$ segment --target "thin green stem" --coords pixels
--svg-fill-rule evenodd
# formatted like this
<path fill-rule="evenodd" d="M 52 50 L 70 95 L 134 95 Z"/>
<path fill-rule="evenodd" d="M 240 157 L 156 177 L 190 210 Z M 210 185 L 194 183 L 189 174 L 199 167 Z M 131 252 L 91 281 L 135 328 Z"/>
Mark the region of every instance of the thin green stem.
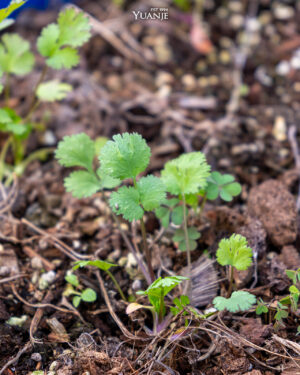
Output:
<path fill-rule="evenodd" d="M 151 253 L 149 247 L 148 247 L 146 230 L 144 221 L 143 216 L 140 220 L 140 225 L 142 234 L 143 246 L 144 253 L 146 258 L 146 262 L 148 267 L 149 274 L 150 274 L 151 281 L 152 283 L 155 279 L 155 276 L 154 271 L 152 266 L 151 257 Z M 137 183 L 136 178 L 133 178 L 133 183 L 135 188 L 137 189 Z"/>
<path fill-rule="evenodd" d="M 191 275 L 191 254 L 189 242 L 188 229 L 187 225 L 186 200 L 184 193 L 183 196 L 183 215 L 184 221 L 183 219 L 184 231 L 185 241 L 186 245 L 187 259 L 187 276 L 190 277 Z M 189 291 L 191 285 L 190 278 L 187 282 L 187 291 Z"/>
<path fill-rule="evenodd" d="M 127 300 L 122 290 L 121 289 L 119 284 L 113 275 L 109 270 L 104 271 L 107 273 L 113 282 L 118 291 L 121 296 L 122 299 L 126 302 L 127 302 Z"/>
<path fill-rule="evenodd" d="M 36 98 L 37 90 L 39 86 L 44 80 L 47 74 L 48 70 L 48 66 L 46 65 L 45 65 L 42 71 L 38 81 L 33 91 L 28 113 L 25 118 L 27 119 L 27 121 L 29 120 L 32 114 L 37 107 L 37 106 L 39 103 L 38 99 Z"/>
<path fill-rule="evenodd" d="M 164 289 L 162 289 L 161 292 L 160 299 L 160 303 L 159 318 L 159 323 L 163 320 L 164 312 Z"/>
<path fill-rule="evenodd" d="M 4 145 L 2 148 L 0 155 L 0 182 L 2 181 L 4 173 L 5 167 L 5 161 L 7 154 L 9 148 L 13 141 L 13 135 L 9 136 Z"/>
<path fill-rule="evenodd" d="M 228 299 L 231 295 L 233 287 L 234 277 L 234 270 L 233 266 L 229 266 L 229 274 L 230 272 L 229 281 L 229 286 L 227 295 Z"/>
<path fill-rule="evenodd" d="M 10 77 L 9 73 L 6 73 L 5 84 L 4 94 L 5 96 L 5 104 L 8 108 L 9 105 L 10 95 Z"/>

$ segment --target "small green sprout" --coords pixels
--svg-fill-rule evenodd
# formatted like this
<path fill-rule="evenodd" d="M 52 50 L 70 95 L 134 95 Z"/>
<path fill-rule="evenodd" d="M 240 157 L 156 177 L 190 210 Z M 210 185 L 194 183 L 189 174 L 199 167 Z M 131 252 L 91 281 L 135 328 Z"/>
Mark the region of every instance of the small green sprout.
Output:
<path fill-rule="evenodd" d="M 204 154 L 200 152 L 193 152 L 184 154 L 177 158 L 166 163 L 161 175 L 168 192 L 182 201 L 183 223 L 184 240 L 185 246 L 182 245 L 183 241 L 179 241 L 181 244 L 181 249 L 186 250 L 187 254 L 188 274 L 190 274 L 191 268 L 191 250 L 196 248 L 195 245 L 195 239 L 199 238 L 194 235 L 195 231 L 193 230 L 189 233 L 188 228 L 187 211 L 187 203 L 186 199 L 192 194 L 197 194 L 201 189 L 205 189 L 207 183 L 207 179 L 210 175 L 210 166 L 208 165 Z M 190 238 L 188 234 L 192 234 L 192 238 Z"/>
<path fill-rule="evenodd" d="M 197 245 L 197 244 L 196 240 L 200 238 L 200 236 L 201 236 L 196 227 L 189 227 L 188 229 L 187 227 L 188 237 L 188 246 L 191 251 L 196 249 Z M 187 246 L 185 238 L 185 234 L 183 229 L 180 228 L 176 230 L 174 235 L 172 239 L 173 239 L 173 241 L 178 243 L 178 246 L 181 251 L 187 251 Z"/>
<path fill-rule="evenodd" d="M 165 296 L 169 294 L 172 290 L 182 282 L 189 279 L 187 277 L 179 276 L 170 276 L 165 278 L 160 277 L 151 284 L 145 291 L 140 291 L 136 293 L 139 295 L 146 295 L 153 308 L 154 312 L 158 315 L 158 321 L 161 322 L 166 313 L 165 300 Z"/>
<path fill-rule="evenodd" d="M 228 310 L 230 312 L 246 311 L 250 309 L 252 305 L 256 303 L 256 297 L 253 295 L 245 291 L 237 291 L 233 292 L 230 298 L 225 298 L 220 296 L 214 298 L 213 303 L 215 307 L 218 311 Z"/>
<path fill-rule="evenodd" d="M 257 303 L 256 312 L 257 315 L 262 315 L 264 313 L 268 313 L 269 310 L 267 304 L 260 298 L 259 298 Z"/>
<path fill-rule="evenodd" d="M 298 270 L 287 270 L 285 271 L 287 276 L 291 279 L 294 285 L 296 285 L 298 281 L 299 283 L 300 281 L 300 268 L 296 269 Z"/>
<path fill-rule="evenodd" d="M 276 321 L 274 326 L 276 330 L 277 329 L 281 326 L 284 327 L 283 319 L 287 318 L 289 314 L 287 310 L 288 310 L 288 308 L 278 301 L 277 303 L 276 312 L 274 318 Z"/>
<path fill-rule="evenodd" d="M 190 300 L 188 296 L 184 295 L 181 295 L 178 299 L 177 296 L 173 301 L 173 305 L 174 303 L 175 307 L 170 307 L 170 309 L 173 315 L 175 316 L 179 314 L 183 311 L 183 315 L 187 315 L 189 313 L 186 311 L 184 311 L 186 306 L 187 306 L 190 304 Z"/>
<path fill-rule="evenodd" d="M 161 223 L 164 228 L 168 228 L 170 223 L 171 222 L 176 225 L 181 225 L 183 222 L 184 218 L 183 207 L 181 204 L 180 200 L 176 198 L 170 198 L 172 199 L 167 199 L 163 202 L 161 206 L 156 209 L 155 212 L 156 216 L 161 220 Z M 188 213 L 186 208 L 186 210 L 186 216 Z"/>
<path fill-rule="evenodd" d="M 209 177 L 207 181 L 207 185 L 205 190 L 203 192 L 206 196 L 208 200 L 216 200 L 220 195 L 220 198 L 227 202 L 232 201 L 233 198 L 241 193 L 241 185 L 235 181 L 234 176 L 227 174 L 222 174 L 216 171 L 214 171 Z"/>
<path fill-rule="evenodd" d="M 81 286 L 77 277 L 77 276 L 71 273 L 68 273 L 65 277 L 65 279 L 68 283 L 69 285 L 65 291 L 64 294 L 66 296 L 75 295 L 73 298 L 72 302 L 74 306 L 74 307 L 78 307 L 81 301 L 88 302 L 92 302 L 96 301 L 97 297 L 97 296 L 96 292 L 92 289 L 91 288 L 87 288 L 82 291 L 80 291 Z"/>
<path fill-rule="evenodd" d="M 97 268 L 107 273 L 107 274 L 111 279 L 115 285 L 123 300 L 126 301 L 126 298 L 120 286 L 117 281 L 113 275 L 109 270 L 113 267 L 114 267 L 118 266 L 115 264 L 100 260 L 91 260 L 87 261 L 77 261 L 74 263 L 73 270 L 77 270 L 78 268 L 82 268 L 88 266 L 92 266 Z"/>
<path fill-rule="evenodd" d="M 238 270 L 246 270 L 251 266 L 252 262 L 252 257 L 253 253 L 251 248 L 247 246 L 248 244 L 247 240 L 244 236 L 237 234 L 232 234 L 229 239 L 222 239 L 219 244 L 219 247 L 217 251 L 217 260 L 219 264 L 224 266 L 229 264 L 230 268 L 230 274 L 228 295 L 230 295 L 232 290 L 233 284 L 233 272 L 235 267 Z"/>

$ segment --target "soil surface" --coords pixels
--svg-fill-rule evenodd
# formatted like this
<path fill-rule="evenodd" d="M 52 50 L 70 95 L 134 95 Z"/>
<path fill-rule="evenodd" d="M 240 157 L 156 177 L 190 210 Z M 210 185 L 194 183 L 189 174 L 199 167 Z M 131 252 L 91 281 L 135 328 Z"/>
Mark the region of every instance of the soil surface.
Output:
<path fill-rule="evenodd" d="M 65 295 L 65 276 L 75 260 L 92 255 L 118 264 L 113 273 L 127 297 L 147 286 L 101 194 L 85 199 L 76 199 L 64 191 L 63 179 L 70 173 L 51 156 L 44 162 L 33 161 L 4 198 L 1 187 L 0 219 L 0 375 L 24 375 L 38 370 L 50 375 L 83 374 L 165 374 L 300 375 L 299 309 L 288 316 L 281 325 L 275 325 L 274 317 L 278 300 L 288 295 L 291 281 L 285 273 L 286 269 L 297 270 L 300 266 L 299 208 L 300 140 L 300 8 L 297 1 L 203 1 L 202 11 L 187 1 L 185 11 L 170 1 L 130 1 L 118 2 L 81 0 L 77 4 L 93 17 L 93 38 L 81 49 L 81 66 L 70 71 L 49 72 L 47 78 L 57 78 L 73 85 L 74 89 L 63 102 L 52 104 L 41 104 L 33 118 L 46 126 L 46 132 L 35 132 L 28 141 L 28 153 L 43 147 L 55 147 L 62 136 L 85 132 L 94 139 L 128 131 L 141 133 L 153 151 L 148 171 L 157 175 L 167 161 L 185 152 L 203 151 L 213 170 L 234 175 L 242 186 L 242 193 L 228 204 L 220 200 L 207 203 L 203 215 L 191 214 L 190 221 L 202 234 L 193 253 L 193 298 L 200 312 L 212 307 L 212 299 L 218 295 L 226 296 L 228 288 L 226 269 L 214 262 L 219 240 L 238 232 L 246 237 L 255 255 L 254 265 L 248 270 L 234 273 L 235 286 L 263 299 L 271 307 L 268 314 L 256 315 L 254 308 L 244 313 L 221 312 L 205 320 L 190 319 L 190 327 L 179 340 L 170 341 L 171 333 L 184 331 L 185 318 L 174 318 L 170 326 L 159 337 L 148 335 L 152 317 L 142 309 L 128 316 L 123 302 L 110 279 L 101 274 L 100 280 L 91 268 L 76 271 L 82 286 L 97 291 L 97 300 L 93 303 L 81 302 L 76 310 L 72 304 L 72 298 Z M 184 272 L 186 257 L 171 240 L 172 228 L 162 233 L 160 222 L 150 213 L 146 218 L 146 227 L 153 257 L 153 267 L 157 276 Z M 44 12 L 24 10 L 10 31 L 18 32 L 34 44 L 41 28 L 57 19 L 58 9 Z M 35 71 L 27 77 L 12 79 L 11 106 L 21 114 L 26 113 L 31 99 L 28 94 L 36 83 L 43 67 L 43 61 L 39 56 Z M 168 7 L 168 20 L 135 20 L 132 11 L 146 10 L 151 7 Z M 143 243 L 139 226 L 121 222 L 121 228 L 138 248 Z M 13 317 L 21 318 L 19 326 L 7 323 Z M 6 138 L 6 134 L 0 134 L 1 148 Z M 43 280 L 48 283 L 46 289 L 41 286 Z M 140 297 L 139 302 L 147 304 L 147 300 Z"/>

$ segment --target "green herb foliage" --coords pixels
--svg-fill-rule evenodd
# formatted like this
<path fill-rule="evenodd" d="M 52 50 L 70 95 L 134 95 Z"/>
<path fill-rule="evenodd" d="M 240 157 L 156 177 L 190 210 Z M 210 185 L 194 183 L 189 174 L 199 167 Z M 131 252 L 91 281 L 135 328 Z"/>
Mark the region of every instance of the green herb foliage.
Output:
<path fill-rule="evenodd" d="M 81 291 L 81 287 L 78 279 L 77 276 L 71 273 L 69 273 L 65 276 L 65 280 L 69 283 L 69 286 L 64 293 L 65 296 L 74 295 L 72 302 L 74 306 L 74 307 L 78 307 L 81 301 L 88 302 L 92 302 L 96 301 L 97 297 L 97 296 L 96 292 L 92 289 L 91 288 L 87 288 Z"/>
<path fill-rule="evenodd" d="M 215 307 L 218 311 L 228 310 L 230 312 L 246 311 L 250 309 L 252 305 L 256 303 L 256 297 L 253 295 L 245 291 L 237 291 L 233 292 L 230 298 L 219 297 L 215 297 L 213 301 L 213 303 Z"/>

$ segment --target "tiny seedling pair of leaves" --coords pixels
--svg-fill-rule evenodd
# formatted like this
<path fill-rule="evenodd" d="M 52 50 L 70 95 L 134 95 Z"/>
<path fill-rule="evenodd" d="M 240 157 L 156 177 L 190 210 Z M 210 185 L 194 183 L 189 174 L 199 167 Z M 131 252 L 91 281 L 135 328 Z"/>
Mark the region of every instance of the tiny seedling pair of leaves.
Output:
<path fill-rule="evenodd" d="M 257 302 L 256 313 L 258 315 L 260 315 L 264 313 L 268 313 L 269 310 L 266 303 L 260 298 Z"/>
<path fill-rule="evenodd" d="M 191 251 L 196 249 L 197 245 L 197 244 L 196 240 L 200 238 L 201 234 L 198 232 L 196 227 L 189 227 L 187 230 L 188 234 L 189 248 Z M 179 228 L 181 229 L 177 229 L 173 237 L 173 242 L 177 242 L 178 246 L 181 251 L 186 251 L 187 249 L 185 237 L 184 229 Z"/>
<path fill-rule="evenodd" d="M 134 186 L 129 187 L 125 186 L 121 187 L 117 192 L 113 192 L 110 199 L 110 205 L 112 209 L 116 214 L 121 215 L 128 221 L 138 220 L 142 218 L 144 211 L 152 211 L 159 207 L 165 199 L 165 187 L 161 180 L 157 177 L 150 175 L 142 178 L 136 182 L 136 177 L 145 170 L 150 161 L 151 151 L 145 140 L 138 133 L 124 133 L 115 135 L 112 140 L 107 142 L 103 147 L 100 152 L 99 160 L 101 165 L 101 170 L 107 175 L 113 178 L 122 180 L 131 179 L 134 181 Z"/>
<path fill-rule="evenodd" d="M 210 174 L 210 166 L 208 165 L 204 154 L 200 152 L 193 152 L 184 154 L 177 158 L 166 163 L 161 175 L 164 183 L 168 192 L 176 196 L 198 193 L 200 189 L 204 189 L 207 183 L 207 179 Z"/>
<path fill-rule="evenodd" d="M 118 265 L 109 262 L 100 260 L 99 259 L 97 260 L 79 261 L 74 262 L 73 270 L 77 270 L 78 268 L 82 268 L 88 266 L 93 266 L 103 271 L 108 271 L 111 267 L 115 267 Z"/>
<path fill-rule="evenodd" d="M 187 277 L 179 276 L 170 276 L 164 278 L 160 277 L 151 284 L 145 291 L 140 291 L 136 293 L 139 295 L 147 295 L 150 303 L 153 307 L 155 312 L 164 316 L 165 314 L 165 310 L 164 297 L 174 288 L 182 282 L 189 279 Z"/>
<path fill-rule="evenodd" d="M 119 185 L 120 181 L 104 174 L 102 169 L 100 167 L 95 174 L 93 167 L 93 162 L 95 157 L 96 151 L 95 143 L 89 136 L 84 133 L 64 137 L 62 141 L 60 142 L 56 151 L 55 155 L 61 165 L 67 167 L 81 167 L 85 170 L 73 171 L 64 181 L 65 187 L 67 192 L 71 192 L 73 196 L 79 198 L 88 197 L 105 188 L 112 188 Z"/>
<path fill-rule="evenodd" d="M 280 302 L 283 305 L 291 305 L 291 310 L 293 311 L 297 311 L 298 307 L 298 303 L 300 295 L 300 292 L 298 288 L 294 285 L 293 285 L 289 287 L 289 289 L 290 295 L 281 299 Z"/>
<path fill-rule="evenodd" d="M 180 202 L 180 200 L 176 198 L 172 198 L 170 199 L 166 199 L 161 206 L 156 209 L 155 212 L 157 218 L 161 220 L 161 223 L 163 227 L 168 228 L 168 227 L 170 223 L 171 222 L 176 225 L 181 225 L 183 222 L 184 216 L 183 207 L 182 205 L 178 205 Z M 186 215 L 188 212 L 186 208 L 186 210 Z"/>
<path fill-rule="evenodd" d="M 37 47 L 40 54 L 46 58 L 46 64 L 53 69 L 60 69 L 64 68 L 69 69 L 78 65 L 79 61 L 79 57 L 77 48 L 81 46 L 88 41 L 91 35 L 90 32 L 91 26 L 88 19 L 83 12 L 78 12 L 72 7 L 60 12 L 57 23 L 53 23 L 44 28 L 37 42 Z"/>
<path fill-rule="evenodd" d="M 233 198 L 241 193 L 241 185 L 235 181 L 234 176 L 227 174 L 222 174 L 218 172 L 214 171 L 210 175 L 207 180 L 207 185 L 205 189 L 201 193 L 201 195 L 206 194 L 207 199 L 214 200 L 218 198 L 218 195 L 222 199 L 227 202 L 232 201 Z"/>
<path fill-rule="evenodd" d="M 238 234 L 232 234 L 229 239 L 222 239 L 219 244 L 219 247 L 217 251 L 217 260 L 219 264 L 223 265 L 229 265 L 234 267 L 238 270 L 246 270 L 252 263 L 252 249 L 246 245 L 248 245 L 247 239 L 243 236 Z"/>
<path fill-rule="evenodd" d="M 176 307 L 170 307 L 170 309 L 173 315 L 175 316 L 182 312 L 185 308 L 186 306 L 190 304 L 190 302 L 189 297 L 185 295 L 181 295 L 178 299 L 177 296 L 173 301 L 173 302 Z M 183 315 L 187 315 L 188 313 L 189 312 L 185 311 L 184 310 Z"/>
<path fill-rule="evenodd" d="M 82 292 L 80 291 L 75 290 L 73 287 L 77 288 L 80 286 L 79 280 L 78 280 L 77 276 L 71 273 L 70 273 L 65 276 L 65 280 L 72 286 L 71 288 L 69 287 L 64 294 L 65 295 L 67 296 L 76 294 L 73 298 L 72 302 L 75 308 L 76 308 L 80 305 L 81 300 L 85 302 L 92 302 L 96 301 L 97 297 L 96 293 L 93 289 L 89 288 L 84 289 Z"/>
<path fill-rule="evenodd" d="M 233 292 L 230 298 L 226 298 L 219 296 L 220 297 L 215 297 L 213 301 L 214 307 L 219 311 L 227 310 L 234 313 L 240 311 L 246 311 L 250 309 L 252 305 L 256 303 L 256 297 L 248 292 L 244 291 L 237 291 Z"/>
<path fill-rule="evenodd" d="M 284 306 L 282 303 L 278 302 L 277 303 L 277 308 L 276 313 L 274 317 L 274 319 L 278 322 L 282 323 L 282 319 L 284 319 L 288 317 L 288 307 Z"/>

